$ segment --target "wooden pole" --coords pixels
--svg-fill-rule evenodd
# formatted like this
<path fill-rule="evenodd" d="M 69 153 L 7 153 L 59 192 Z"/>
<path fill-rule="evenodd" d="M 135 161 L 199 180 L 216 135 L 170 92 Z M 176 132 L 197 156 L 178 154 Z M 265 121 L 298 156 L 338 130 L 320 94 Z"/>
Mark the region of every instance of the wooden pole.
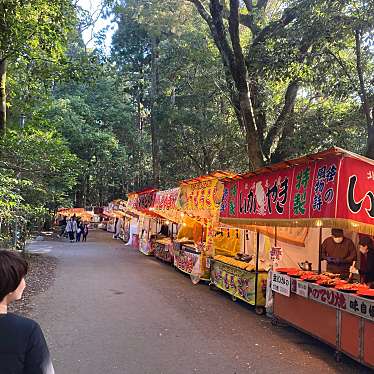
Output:
<path fill-rule="evenodd" d="M 259 258 L 259 241 L 260 235 L 259 231 L 257 231 L 256 240 L 256 260 L 255 279 L 255 307 L 257 306 L 257 302 L 258 286 L 258 276 Z"/>
<path fill-rule="evenodd" d="M 275 226 L 275 230 L 274 241 L 275 248 L 277 245 L 277 226 Z"/>
<path fill-rule="evenodd" d="M 321 265 L 322 247 L 321 249 L 322 243 L 322 227 L 320 227 L 319 236 L 319 250 L 318 267 L 318 274 L 322 273 L 321 272 Z"/>

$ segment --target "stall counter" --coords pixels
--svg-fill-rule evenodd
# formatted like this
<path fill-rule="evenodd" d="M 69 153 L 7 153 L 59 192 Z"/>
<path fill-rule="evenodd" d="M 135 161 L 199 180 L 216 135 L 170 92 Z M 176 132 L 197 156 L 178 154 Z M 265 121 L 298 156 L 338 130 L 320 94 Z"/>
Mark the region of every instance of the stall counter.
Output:
<path fill-rule="evenodd" d="M 348 293 L 306 282 L 274 272 L 272 276 L 273 290 L 279 286 L 278 291 L 274 291 L 273 308 L 273 313 L 276 320 L 281 320 L 315 337 L 336 349 L 337 355 L 341 352 L 363 364 L 374 369 L 374 300 L 372 300 Z"/>
<path fill-rule="evenodd" d="M 233 299 L 238 298 L 251 305 L 254 305 L 259 308 L 257 312 L 262 313 L 265 305 L 266 297 L 266 289 L 268 273 L 269 272 L 263 271 L 258 272 L 256 277 L 256 272 L 238 268 L 238 267 L 217 260 L 211 259 L 211 283 L 215 285 L 218 288 L 232 295 Z M 256 279 L 257 281 L 257 288 L 256 285 Z"/>
<path fill-rule="evenodd" d="M 209 281 L 210 279 L 209 260 L 204 253 L 198 250 L 191 244 L 183 244 L 175 241 L 174 246 L 174 266 L 179 270 L 185 273 L 192 275 L 196 271 L 199 275 L 200 279 L 205 281 Z"/>
<path fill-rule="evenodd" d="M 174 259 L 174 248 L 172 240 L 168 238 L 162 238 L 164 239 L 159 239 L 155 241 L 154 248 L 154 256 L 159 259 L 165 262 L 172 263 L 173 263 Z"/>

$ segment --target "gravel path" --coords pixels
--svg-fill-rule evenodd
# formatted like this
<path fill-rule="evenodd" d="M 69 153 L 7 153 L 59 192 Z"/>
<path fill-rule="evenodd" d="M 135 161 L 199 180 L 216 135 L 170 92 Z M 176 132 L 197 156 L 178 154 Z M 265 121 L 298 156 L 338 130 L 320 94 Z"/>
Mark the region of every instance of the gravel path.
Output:
<path fill-rule="evenodd" d="M 111 239 L 111 235 L 103 232 L 91 232 L 88 243 L 41 242 L 38 246 L 39 250 L 57 258 L 58 263 L 55 280 L 47 291 L 31 298 L 35 306 L 29 314 L 39 321 L 46 334 L 53 357 L 57 374 L 183 374 L 187 373 L 218 374 L 269 373 L 291 374 L 342 373 L 347 374 L 371 372 L 347 359 L 341 364 L 335 363 L 331 349 L 292 328 L 274 327 L 267 318 L 257 316 L 252 309 L 241 303 L 233 303 L 228 296 L 220 292 L 213 292 L 204 284 L 192 285 L 189 278 L 153 258 L 147 257 L 117 241 Z"/>
<path fill-rule="evenodd" d="M 57 258 L 51 256 L 34 253 L 26 253 L 24 256 L 29 265 L 28 273 L 26 278 L 27 286 L 22 299 L 13 303 L 9 307 L 9 311 L 20 314 L 26 317 L 30 315 L 31 311 L 34 307 L 33 301 L 35 296 L 46 291 L 52 284 L 54 280 L 57 263 Z"/>

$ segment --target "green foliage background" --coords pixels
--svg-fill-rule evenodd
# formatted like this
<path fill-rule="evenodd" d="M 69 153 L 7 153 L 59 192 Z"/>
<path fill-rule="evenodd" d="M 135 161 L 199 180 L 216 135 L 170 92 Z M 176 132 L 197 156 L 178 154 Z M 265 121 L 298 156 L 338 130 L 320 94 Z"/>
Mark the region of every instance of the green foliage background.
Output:
<path fill-rule="evenodd" d="M 25 227 L 42 227 L 42 222 L 60 206 L 87 206 L 102 205 L 114 198 L 125 197 L 128 192 L 151 186 L 153 182 L 151 116 L 157 121 L 160 150 L 161 188 L 174 187 L 180 180 L 221 169 L 243 172 L 248 168 L 245 133 L 238 122 L 230 93 L 230 81 L 209 29 L 190 1 L 156 0 L 103 1 L 106 15 L 116 27 L 110 51 L 104 48 L 104 31 L 96 35 L 96 48 L 87 48 L 82 39 L 81 32 L 91 20 L 89 15 L 69 0 L 48 1 L 42 0 L 24 1 L 0 1 L 0 58 L 6 57 L 8 62 L 7 82 L 8 132 L 0 139 L 0 206 L 1 232 L 4 237 L 11 235 L 12 222 L 17 219 L 23 222 Z M 354 30 L 361 29 L 364 42 L 362 46 L 364 77 L 369 97 L 373 102 L 373 22 L 372 17 L 373 1 L 331 1 L 295 1 L 269 1 L 263 10 L 249 13 L 242 4 L 240 12 L 254 17 L 258 27 L 272 26 L 287 9 L 297 12 L 296 21 L 288 27 L 277 30 L 263 43 L 254 48 L 247 62 L 259 83 L 263 109 L 269 123 L 274 123 L 281 110 L 287 85 L 294 79 L 298 79 L 300 86 L 293 111 L 287 120 L 294 126 L 284 139 L 274 138 L 264 162 L 272 162 L 271 151 L 281 147 L 282 155 L 292 157 L 337 145 L 362 154 L 366 152 L 367 128 L 361 106 L 355 54 Z M 152 42 L 157 39 L 158 90 L 155 97 L 152 85 Z M 297 49 L 306 37 L 314 39 L 305 62 L 300 63 Z M 245 52 L 250 50 L 251 30 L 242 26 L 239 36 Z M 22 112 L 26 117 L 26 127 L 21 129 L 18 122 Z M 209 6 L 209 1 L 201 1 L 204 6 Z"/>

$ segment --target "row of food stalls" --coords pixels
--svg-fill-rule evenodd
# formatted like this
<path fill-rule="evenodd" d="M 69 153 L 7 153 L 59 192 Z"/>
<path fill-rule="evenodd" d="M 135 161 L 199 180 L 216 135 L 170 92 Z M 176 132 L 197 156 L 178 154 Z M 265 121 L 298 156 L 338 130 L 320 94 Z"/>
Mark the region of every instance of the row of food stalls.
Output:
<path fill-rule="evenodd" d="M 326 266 L 321 257 L 321 244 L 330 234 L 331 228 L 344 228 L 344 234 L 356 243 L 360 234 L 374 235 L 374 162 L 338 148 L 333 148 L 326 151 L 274 165 L 249 173 L 237 175 L 225 172 L 218 172 L 181 182 L 179 187 L 164 191 L 152 189 L 130 194 L 127 202 L 120 210 L 127 215 L 123 220 L 125 242 L 143 253 L 172 264 L 179 270 L 190 275 L 193 282 L 209 281 L 211 286 L 230 294 L 234 300 L 238 299 L 255 306 L 256 312 L 261 313 L 267 308 L 274 321 L 281 320 L 321 340 L 369 367 L 374 367 L 374 308 L 373 293 L 356 284 L 345 283 L 335 274 L 326 273 Z"/>

